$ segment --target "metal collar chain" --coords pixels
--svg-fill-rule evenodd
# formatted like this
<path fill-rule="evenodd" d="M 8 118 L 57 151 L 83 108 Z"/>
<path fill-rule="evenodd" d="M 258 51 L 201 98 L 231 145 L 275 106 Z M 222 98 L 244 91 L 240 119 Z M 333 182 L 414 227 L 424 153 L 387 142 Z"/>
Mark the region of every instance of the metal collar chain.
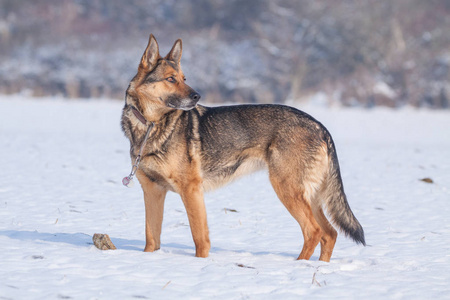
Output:
<path fill-rule="evenodd" d="M 130 174 L 122 179 L 122 182 L 124 186 L 129 187 L 133 187 L 134 185 L 133 178 L 137 171 L 141 160 L 142 153 L 151 131 L 154 126 L 154 122 L 151 122 L 148 128 L 145 136 L 140 148 L 138 156 L 136 158 L 131 170 Z"/>

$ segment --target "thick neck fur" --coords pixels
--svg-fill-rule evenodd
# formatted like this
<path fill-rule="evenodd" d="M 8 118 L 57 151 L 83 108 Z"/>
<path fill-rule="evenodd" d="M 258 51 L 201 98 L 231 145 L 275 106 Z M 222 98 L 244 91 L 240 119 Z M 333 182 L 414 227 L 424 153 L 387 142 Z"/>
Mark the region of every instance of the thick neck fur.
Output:
<path fill-rule="evenodd" d="M 160 122 L 165 116 L 165 115 L 173 110 L 172 108 L 166 107 L 156 104 L 159 101 L 156 99 L 148 99 L 154 101 L 143 101 L 143 97 L 151 98 L 151 95 L 139 95 L 134 87 L 133 81 L 129 86 L 126 93 L 126 105 L 134 106 L 144 117 L 148 122 L 152 122 L 156 124 Z"/>
<path fill-rule="evenodd" d="M 169 109 L 163 114 L 154 119 L 150 118 L 148 113 L 143 112 L 138 99 L 130 96 L 127 91 L 126 101 L 122 113 L 122 118 L 121 122 L 124 133 L 130 141 L 130 154 L 134 157 L 136 156 L 143 141 L 150 122 L 153 122 L 154 124 L 145 148 L 144 149 L 144 153 L 152 153 L 156 149 L 160 149 L 162 145 L 174 131 L 176 122 L 183 113 L 183 111 L 179 110 Z M 139 110 L 147 120 L 147 125 L 143 124 L 134 114 L 131 108 L 133 106 Z M 151 115 L 157 115 L 156 114 L 150 114 Z"/>

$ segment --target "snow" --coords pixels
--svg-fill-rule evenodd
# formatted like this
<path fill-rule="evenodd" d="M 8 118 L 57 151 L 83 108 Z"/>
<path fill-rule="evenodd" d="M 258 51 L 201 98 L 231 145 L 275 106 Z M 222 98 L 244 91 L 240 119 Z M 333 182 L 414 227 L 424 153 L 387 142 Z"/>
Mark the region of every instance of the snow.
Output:
<path fill-rule="evenodd" d="M 312 106 L 302 107 L 327 126 L 336 142 L 346 192 L 353 211 L 365 229 L 367 247 L 361 247 L 340 234 L 330 264 L 318 261 L 319 247 L 310 261 L 296 261 L 302 245 L 301 229 L 277 199 L 264 172 L 246 177 L 226 187 L 205 195 L 212 248 L 209 258 L 203 259 L 194 257 L 194 248 L 184 208 L 178 195 L 169 193 L 166 201 L 161 250 L 154 253 L 144 253 L 144 210 L 142 192 L 137 184 L 132 190 L 121 186 L 121 180 L 130 170 L 129 145 L 119 126 L 122 103 L 104 100 L 68 101 L 57 99 L 30 100 L 19 96 L 12 97 L 0 96 L 0 249 L 1 253 L 0 284 L 0 299 L 298 299 L 302 297 L 306 299 L 450 299 L 450 113 L 446 111 L 415 110 L 408 108 L 400 110 L 375 109 L 369 110 L 334 108 L 328 109 Z M 94 233 L 107 233 L 119 250 L 101 251 L 94 247 L 91 240 Z M 434 183 L 419 181 L 428 176 Z"/>
<path fill-rule="evenodd" d="M 373 93 L 383 95 L 391 99 L 398 96 L 394 89 L 391 88 L 386 82 L 382 81 L 377 81 L 373 88 Z"/>

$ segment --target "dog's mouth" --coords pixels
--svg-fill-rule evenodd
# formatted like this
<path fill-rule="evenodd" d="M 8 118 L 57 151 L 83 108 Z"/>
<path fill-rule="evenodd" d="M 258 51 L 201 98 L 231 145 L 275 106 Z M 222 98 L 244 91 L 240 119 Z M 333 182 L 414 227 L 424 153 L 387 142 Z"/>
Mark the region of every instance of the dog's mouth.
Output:
<path fill-rule="evenodd" d="M 197 103 L 197 101 L 195 101 L 188 99 L 178 99 L 175 101 L 171 101 L 167 102 L 167 106 L 171 108 L 185 110 L 190 110 L 196 107 Z"/>

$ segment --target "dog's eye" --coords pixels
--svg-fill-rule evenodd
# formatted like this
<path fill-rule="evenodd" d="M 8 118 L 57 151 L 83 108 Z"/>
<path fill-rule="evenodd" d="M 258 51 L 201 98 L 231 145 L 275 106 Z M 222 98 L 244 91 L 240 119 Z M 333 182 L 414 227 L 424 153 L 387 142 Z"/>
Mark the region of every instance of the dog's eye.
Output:
<path fill-rule="evenodd" d="M 172 83 L 174 83 L 176 81 L 174 77 L 168 77 L 166 80 Z"/>
<path fill-rule="evenodd" d="M 183 80 L 186 81 L 186 77 L 184 77 Z"/>

